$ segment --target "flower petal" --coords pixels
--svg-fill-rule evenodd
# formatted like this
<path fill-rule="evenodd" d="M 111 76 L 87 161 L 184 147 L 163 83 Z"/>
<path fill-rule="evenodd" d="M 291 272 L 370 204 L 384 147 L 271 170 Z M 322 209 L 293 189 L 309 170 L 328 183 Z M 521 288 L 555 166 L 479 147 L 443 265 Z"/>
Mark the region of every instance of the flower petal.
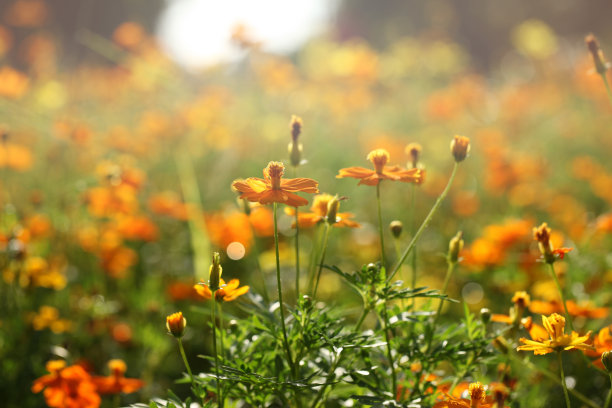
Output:
<path fill-rule="evenodd" d="M 281 189 L 285 191 L 293 192 L 319 193 L 318 186 L 318 182 L 312 179 L 306 178 L 295 178 L 291 179 L 281 179 Z"/>

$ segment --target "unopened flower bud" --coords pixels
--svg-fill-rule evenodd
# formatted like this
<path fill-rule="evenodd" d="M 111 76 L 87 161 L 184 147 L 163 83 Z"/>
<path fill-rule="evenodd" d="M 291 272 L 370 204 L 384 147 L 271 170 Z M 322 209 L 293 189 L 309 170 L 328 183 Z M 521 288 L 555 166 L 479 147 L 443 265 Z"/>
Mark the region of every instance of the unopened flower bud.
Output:
<path fill-rule="evenodd" d="M 457 263 L 459 259 L 460 252 L 462 251 L 464 244 L 462 237 L 462 231 L 460 231 L 450 240 L 449 245 L 448 260 L 452 263 Z"/>
<path fill-rule="evenodd" d="M 553 247 L 550 241 L 551 234 L 551 230 L 546 223 L 542 223 L 540 226 L 533 229 L 533 235 L 534 239 L 538 242 L 539 249 L 547 263 L 554 263 L 555 259 L 553 252 Z"/>
<path fill-rule="evenodd" d="M 330 225 L 334 224 L 338 221 L 337 216 L 339 210 L 340 200 L 342 199 L 337 196 L 335 196 L 328 202 L 327 211 L 327 221 Z"/>
<path fill-rule="evenodd" d="M 608 373 L 612 373 L 612 352 L 610 351 L 606 351 L 602 353 L 601 360 Z"/>
<path fill-rule="evenodd" d="M 491 311 L 487 308 L 482 308 L 480 311 L 480 316 L 481 320 L 485 325 L 489 323 L 491 320 Z"/>
<path fill-rule="evenodd" d="M 422 149 L 421 145 L 417 143 L 410 143 L 406 148 L 406 152 L 410 157 L 409 167 L 412 168 L 417 168 L 421 153 Z"/>
<path fill-rule="evenodd" d="M 403 229 L 403 224 L 402 222 L 398 220 L 393 220 L 389 225 L 390 230 L 392 234 L 396 239 L 400 237 Z"/>
<path fill-rule="evenodd" d="M 182 312 L 178 312 L 167 316 L 166 321 L 166 326 L 169 333 L 175 337 L 179 339 L 183 337 L 186 325 L 186 319 L 183 317 Z"/>
<path fill-rule="evenodd" d="M 290 161 L 292 166 L 296 167 L 300 165 L 302 161 L 301 157 L 302 155 L 302 144 L 297 141 L 302 131 L 303 122 L 301 118 L 295 115 L 292 115 L 289 127 L 290 127 L 291 134 L 292 140 L 289 144 L 288 149 L 290 157 Z"/>
<path fill-rule="evenodd" d="M 295 115 L 292 115 L 290 123 L 290 127 L 292 139 L 293 141 L 297 141 L 298 138 L 301 133 L 303 124 L 303 122 L 301 118 Z"/>
<path fill-rule="evenodd" d="M 222 274 L 222 268 L 220 264 L 220 256 L 218 252 L 213 252 L 212 264 L 209 270 L 209 286 L 210 290 L 214 292 L 218 290 L 220 285 L 220 278 Z"/>
<path fill-rule="evenodd" d="M 460 162 L 464 160 L 467 156 L 470 150 L 470 139 L 464 136 L 455 135 L 452 141 L 451 140 L 450 148 L 456 162 Z"/>
<path fill-rule="evenodd" d="M 593 34 L 589 34 L 585 39 L 585 42 L 590 53 L 592 57 L 597 73 L 601 75 L 605 75 L 607 68 L 606 63 L 605 65 L 603 53 L 600 48 L 598 42 L 596 38 Z"/>

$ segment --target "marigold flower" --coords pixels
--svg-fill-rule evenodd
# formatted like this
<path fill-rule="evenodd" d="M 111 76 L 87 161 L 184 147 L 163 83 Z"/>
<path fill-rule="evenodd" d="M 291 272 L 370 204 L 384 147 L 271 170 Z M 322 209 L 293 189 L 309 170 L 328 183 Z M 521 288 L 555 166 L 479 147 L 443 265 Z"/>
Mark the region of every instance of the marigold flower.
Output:
<path fill-rule="evenodd" d="M 96 386 L 99 393 L 104 394 L 132 393 L 137 391 L 144 386 L 144 382 L 139 379 L 125 378 L 124 375 L 127 369 L 127 366 L 123 360 L 117 359 L 113 359 L 108 362 L 108 366 L 111 374 L 107 377 L 93 377 L 93 381 Z"/>
<path fill-rule="evenodd" d="M 344 178 L 348 177 L 360 179 L 358 185 L 365 184 L 365 185 L 376 186 L 382 180 L 387 180 L 420 183 L 424 173 L 422 170 L 415 168 L 407 170 L 397 166 L 388 166 L 386 165 L 390 158 L 389 153 L 384 149 L 377 149 L 372 151 L 367 155 L 367 159 L 374 165 L 374 170 L 368 169 L 361 167 L 352 167 L 340 169 L 336 178 Z"/>
<path fill-rule="evenodd" d="M 52 360 L 47 363 L 46 368 L 50 373 L 39 378 L 34 381 L 32 387 L 32 392 L 37 393 L 44 389 L 44 394 L 46 403 L 49 407 L 64 408 L 80 407 L 85 408 L 98 408 L 102 400 L 96 391 L 96 386 L 92 381 L 91 377 L 81 366 L 77 365 L 66 367 L 65 361 L 61 360 Z"/>
<path fill-rule="evenodd" d="M 226 284 L 224 280 L 220 278 L 220 287 L 215 293 L 215 297 L 217 301 L 232 301 L 244 294 L 247 293 L 250 287 L 246 286 L 239 287 L 240 283 L 238 279 L 232 279 Z M 209 286 L 202 281 L 195 285 L 194 287 L 197 293 L 206 300 L 210 300 L 212 297 L 212 292 Z"/>
<path fill-rule="evenodd" d="M 479 382 L 469 384 L 468 390 L 470 398 L 469 400 L 464 398 L 458 398 L 448 395 L 447 395 L 445 399 L 434 404 L 433 408 L 491 408 L 494 406 L 494 402 L 491 398 L 486 396 L 485 387 Z"/>
<path fill-rule="evenodd" d="M 590 319 L 599 319 L 607 317 L 609 314 L 609 308 L 605 307 L 595 307 L 590 301 L 577 303 L 573 300 L 568 300 L 566 303 L 570 316 L 583 317 Z M 534 299 L 528 307 L 531 312 L 537 314 L 541 314 L 564 313 L 563 305 L 559 300 L 542 301 Z"/>
<path fill-rule="evenodd" d="M 593 347 L 587 343 L 591 334 L 590 330 L 585 336 L 581 336 L 573 330 L 571 334 L 564 334 L 565 322 L 565 318 L 558 314 L 554 313 L 548 317 L 542 316 L 543 325 L 548 334 L 549 339 L 540 341 L 530 340 L 523 338 L 519 339 L 523 345 L 519 346 L 516 350 L 533 351 L 535 355 L 544 355 L 556 351 L 560 351 L 573 349 L 586 350 L 593 350 Z"/>
<path fill-rule="evenodd" d="M 307 178 L 282 179 L 285 168 L 282 162 L 272 162 L 263 170 L 264 179 L 258 178 L 251 178 L 235 180 L 232 184 L 233 188 L 240 192 L 240 197 L 249 201 L 258 202 L 261 204 L 278 203 L 283 203 L 295 207 L 307 205 L 309 201 L 297 195 L 296 192 L 319 193 L 317 181 Z"/>
<path fill-rule="evenodd" d="M 298 213 L 298 223 L 300 228 L 308 228 L 320 223 L 324 222 L 328 219 L 330 203 L 332 203 L 334 196 L 327 194 L 321 194 L 314 196 L 312 205 L 310 209 L 312 212 Z M 330 222 L 330 224 L 336 227 L 346 227 L 355 228 L 360 227 L 360 224 L 350 219 L 355 214 L 346 212 L 347 213 L 336 212 L 334 219 L 336 222 Z M 285 212 L 290 215 L 294 215 L 296 211 L 288 207 Z M 295 222 L 292 226 L 295 227 Z"/>
<path fill-rule="evenodd" d="M 185 318 L 183 316 L 181 311 L 169 315 L 166 319 L 166 326 L 169 333 L 175 337 L 180 339 L 184 334 L 185 328 L 187 323 Z"/>

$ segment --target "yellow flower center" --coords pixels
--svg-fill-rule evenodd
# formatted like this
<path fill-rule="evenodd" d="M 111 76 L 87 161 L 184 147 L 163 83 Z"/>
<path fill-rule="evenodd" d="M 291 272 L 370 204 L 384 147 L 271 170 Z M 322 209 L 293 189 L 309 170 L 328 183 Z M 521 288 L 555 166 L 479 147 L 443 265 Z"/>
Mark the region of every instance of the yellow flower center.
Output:
<path fill-rule="evenodd" d="M 474 402 L 475 403 L 479 403 L 485 400 L 485 389 L 483 385 L 479 382 L 475 382 L 477 383 L 471 383 L 469 386 L 469 392 L 471 401 L 474 407 Z"/>
<path fill-rule="evenodd" d="M 390 157 L 389 153 L 384 149 L 377 149 L 370 152 L 367 157 L 368 160 L 371 161 L 375 168 L 376 173 L 382 174 L 384 167 L 387 163 L 389 161 Z"/>
<path fill-rule="evenodd" d="M 284 173 L 285 168 L 282 162 L 277 162 L 271 161 L 264 170 L 264 176 L 270 180 L 271 184 L 271 188 L 274 190 L 280 190 L 281 183 L 281 179 Z"/>
<path fill-rule="evenodd" d="M 127 365 L 126 364 L 123 360 L 117 359 L 113 359 L 108 362 L 108 366 L 113 376 L 117 377 L 121 377 L 125 373 L 127 369 Z"/>

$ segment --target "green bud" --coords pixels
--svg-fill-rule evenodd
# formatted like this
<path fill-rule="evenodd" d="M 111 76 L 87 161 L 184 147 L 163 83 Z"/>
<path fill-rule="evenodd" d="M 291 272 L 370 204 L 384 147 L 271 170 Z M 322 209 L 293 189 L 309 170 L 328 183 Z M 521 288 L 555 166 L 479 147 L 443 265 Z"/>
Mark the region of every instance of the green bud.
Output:
<path fill-rule="evenodd" d="M 390 230 L 392 234 L 396 239 L 400 237 L 401 234 L 403 229 L 403 225 L 401 221 L 397 220 L 393 220 L 389 225 Z"/>
<path fill-rule="evenodd" d="M 612 373 L 612 352 L 610 351 L 606 351 L 602 353 L 601 360 L 608 373 Z"/>
<path fill-rule="evenodd" d="M 220 264 L 220 256 L 218 252 L 213 252 L 212 264 L 209 270 L 209 287 L 212 292 L 214 292 L 219 289 L 220 283 L 220 278 L 222 274 L 222 268 Z"/>
<path fill-rule="evenodd" d="M 448 259 L 450 263 L 457 263 L 459 259 L 459 255 L 464 246 L 464 242 L 462 238 L 462 232 L 460 231 L 450 240 L 449 247 Z"/>
<path fill-rule="evenodd" d="M 480 311 L 480 316 L 481 320 L 484 324 L 488 324 L 491 320 L 491 311 L 487 308 L 482 308 Z"/>

